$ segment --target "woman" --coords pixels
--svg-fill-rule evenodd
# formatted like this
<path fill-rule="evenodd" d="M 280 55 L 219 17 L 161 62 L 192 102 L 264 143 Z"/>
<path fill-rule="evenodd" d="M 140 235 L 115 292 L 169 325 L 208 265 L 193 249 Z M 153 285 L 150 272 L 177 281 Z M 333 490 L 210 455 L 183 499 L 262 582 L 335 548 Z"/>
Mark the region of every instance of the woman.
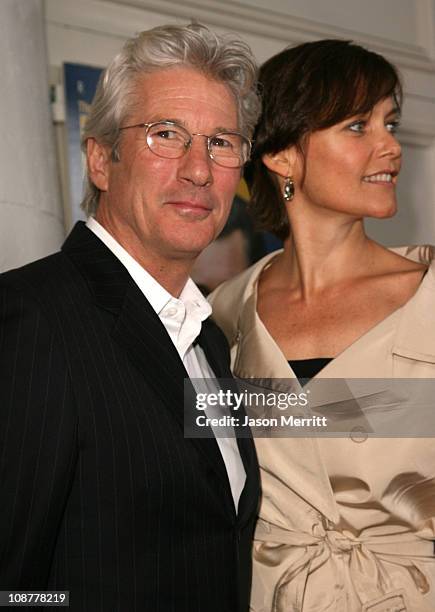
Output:
<path fill-rule="evenodd" d="M 223 284 L 211 297 L 214 316 L 230 341 L 235 376 L 243 378 L 290 378 L 294 388 L 301 388 L 297 379 L 310 378 L 309 388 L 326 379 L 353 379 L 435 378 L 435 269 L 431 247 L 423 247 L 393 252 L 370 240 L 364 232 L 364 217 L 387 218 L 396 213 L 396 184 L 401 164 L 401 149 L 395 133 L 400 119 L 401 85 L 395 68 L 382 57 L 345 41 L 323 40 L 285 50 L 268 61 L 260 72 L 265 107 L 256 132 L 250 175 L 254 213 L 263 226 L 284 239 L 284 250 L 267 256 L 236 279 Z M 262 474 L 263 498 L 254 546 L 254 578 L 251 607 L 254 612 L 337 612 L 404 610 L 435 611 L 435 440 L 431 438 L 375 438 L 356 433 L 340 438 L 256 438 Z M 363 415 L 394 415 L 399 408 L 410 422 L 418 423 L 410 394 L 399 401 L 390 389 L 379 388 L 374 395 L 363 391 L 355 396 Z M 422 422 L 417 435 L 426 431 Z"/>

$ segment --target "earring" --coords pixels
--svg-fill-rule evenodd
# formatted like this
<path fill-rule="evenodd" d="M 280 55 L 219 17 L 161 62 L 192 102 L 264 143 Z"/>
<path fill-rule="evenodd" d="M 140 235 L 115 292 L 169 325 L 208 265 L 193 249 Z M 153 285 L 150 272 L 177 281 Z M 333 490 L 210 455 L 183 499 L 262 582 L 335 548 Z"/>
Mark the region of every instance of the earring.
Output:
<path fill-rule="evenodd" d="M 284 200 L 287 202 L 292 200 L 294 197 L 295 192 L 295 188 L 293 179 L 289 176 L 285 178 L 283 193 Z"/>

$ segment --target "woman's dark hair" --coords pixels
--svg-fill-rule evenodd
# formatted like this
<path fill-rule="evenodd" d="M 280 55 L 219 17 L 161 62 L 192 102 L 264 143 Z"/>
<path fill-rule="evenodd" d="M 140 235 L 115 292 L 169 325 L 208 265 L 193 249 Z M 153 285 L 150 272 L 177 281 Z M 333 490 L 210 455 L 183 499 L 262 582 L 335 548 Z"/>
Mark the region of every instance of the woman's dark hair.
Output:
<path fill-rule="evenodd" d="M 379 101 L 391 96 L 400 110 L 402 99 L 402 90 L 400 78 L 395 67 L 379 54 L 367 50 L 349 41 L 339 40 L 320 40 L 288 48 L 271 58 L 261 66 L 259 79 L 263 100 L 263 110 L 254 135 L 255 141 L 250 163 L 246 170 L 245 176 L 251 192 L 252 212 L 260 228 L 273 232 L 281 239 L 285 239 L 290 231 L 287 215 L 276 177 L 267 169 L 261 160 L 264 154 L 275 154 L 291 146 L 296 146 L 303 156 L 305 138 L 314 131 L 327 128 L 352 116 L 369 112 Z"/>

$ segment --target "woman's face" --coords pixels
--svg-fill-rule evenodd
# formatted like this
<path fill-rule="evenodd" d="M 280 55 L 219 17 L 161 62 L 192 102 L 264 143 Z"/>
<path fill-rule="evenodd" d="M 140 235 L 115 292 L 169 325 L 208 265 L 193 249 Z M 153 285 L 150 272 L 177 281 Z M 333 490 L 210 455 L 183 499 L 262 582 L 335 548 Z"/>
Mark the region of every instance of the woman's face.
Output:
<path fill-rule="evenodd" d="M 401 147 L 395 135 L 398 125 L 399 113 L 392 99 L 387 98 L 377 103 L 369 113 L 352 117 L 329 128 L 314 132 L 308 137 L 305 149 L 305 163 L 299 155 L 294 170 L 294 176 L 298 200 L 303 201 L 306 205 L 349 214 L 358 217 L 366 216 L 382 218 L 392 216 L 396 211 L 396 184 L 401 165 Z"/>

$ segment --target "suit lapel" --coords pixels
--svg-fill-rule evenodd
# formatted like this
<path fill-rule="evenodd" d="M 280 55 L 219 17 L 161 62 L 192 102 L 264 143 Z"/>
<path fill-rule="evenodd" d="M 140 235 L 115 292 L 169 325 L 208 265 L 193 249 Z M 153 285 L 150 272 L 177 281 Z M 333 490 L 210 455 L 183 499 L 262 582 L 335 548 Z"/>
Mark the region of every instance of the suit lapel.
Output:
<path fill-rule="evenodd" d="M 129 358 L 183 430 L 184 426 L 184 400 L 188 398 L 185 408 L 188 413 L 193 413 L 195 407 L 189 401 L 194 399 L 195 393 L 183 364 L 167 332 L 156 313 L 132 279 L 127 270 L 110 250 L 82 222 L 78 222 L 61 249 L 79 269 L 91 289 L 98 307 L 111 312 L 116 319 L 111 333 L 115 342 L 125 350 Z M 230 505 L 231 496 L 226 469 L 215 438 L 192 438 L 185 443 L 192 443 L 201 454 L 203 459 L 218 476 Z M 221 372 L 219 354 L 209 345 L 206 350 L 210 355 L 211 362 Z M 186 379 L 186 396 L 183 388 Z M 223 496 L 219 493 L 220 502 Z"/>
<path fill-rule="evenodd" d="M 181 425 L 183 424 L 183 410 L 180 404 L 183 400 L 183 381 L 188 375 L 170 338 L 155 312 L 132 280 L 127 289 L 124 302 L 121 308 L 111 335 L 116 342 L 126 350 L 130 359 L 143 374 L 149 384 Z"/>
<path fill-rule="evenodd" d="M 249 428 L 241 430 L 236 428 L 237 443 L 246 474 L 246 482 L 239 501 L 238 518 L 242 524 L 250 518 L 257 505 L 259 486 L 259 469 L 254 446 Z M 233 391 L 238 391 L 237 387 L 230 369 L 230 357 L 225 338 L 221 330 L 208 318 L 202 325 L 201 333 L 198 339 L 198 343 L 204 351 L 206 358 L 217 378 L 224 379 Z M 243 418 L 245 414 L 242 409 L 239 417 Z"/>

